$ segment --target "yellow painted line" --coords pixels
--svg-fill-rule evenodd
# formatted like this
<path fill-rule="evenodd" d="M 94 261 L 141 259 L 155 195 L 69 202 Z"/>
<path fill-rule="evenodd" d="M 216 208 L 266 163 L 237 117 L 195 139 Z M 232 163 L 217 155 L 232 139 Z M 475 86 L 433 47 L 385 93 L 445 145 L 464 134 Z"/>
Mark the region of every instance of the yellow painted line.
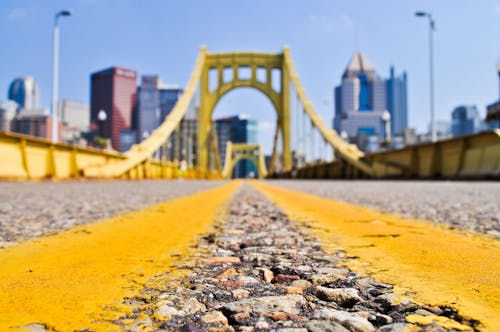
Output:
<path fill-rule="evenodd" d="M 119 305 L 123 298 L 134 295 L 150 277 L 170 270 L 175 259 L 188 252 L 189 246 L 196 242 L 197 237 L 211 228 L 218 214 L 223 213 L 228 201 L 241 182 L 233 182 L 226 185 L 152 206 L 143 210 L 122 215 L 98 222 L 77 227 L 53 236 L 35 239 L 0 251 L 0 332 L 33 323 L 42 323 L 61 331 L 79 330 L 85 328 L 96 330 L 116 330 L 117 326 L 99 325 L 95 320 L 116 318 L 125 309 Z"/>
<path fill-rule="evenodd" d="M 392 214 L 383 213 L 355 205 L 335 201 L 299 192 L 279 188 L 265 184 L 252 182 L 260 190 L 278 205 L 293 219 L 310 223 L 316 235 L 328 249 L 343 248 L 349 256 L 359 257 L 346 264 L 351 268 L 363 274 L 394 285 L 396 293 L 407 296 L 417 302 L 438 305 L 450 305 L 467 317 L 480 320 L 484 326 L 484 330 L 500 331 L 500 250 L 498 241 L 486 236 L 472 235 L 449 230 L 444 227 L 420 220 L 411 220 Z"/>

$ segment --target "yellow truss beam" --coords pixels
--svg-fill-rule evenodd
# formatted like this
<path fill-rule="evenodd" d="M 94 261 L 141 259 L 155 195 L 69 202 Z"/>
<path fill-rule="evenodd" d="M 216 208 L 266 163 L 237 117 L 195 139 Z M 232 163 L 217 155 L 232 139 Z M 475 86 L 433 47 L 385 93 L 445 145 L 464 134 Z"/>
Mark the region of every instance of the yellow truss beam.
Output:
<path fill-rule="evenodd" d="M 163 146 L 185 117 L 199 87 L 200 93 L 200 104 L 198 110 L 197 154 L 196 176 L 204 178 L 217 177 L 221 169 L 211 169 L 209 162 L 209 154 L 212 149 L 210 136 L 213 126 L 211 119 L 214 109 L 221 98 L 234 89 L 242 87 L 254 88 L 269 98 L 277 113 L 277 125 L 275 139 L 275 146 L 280 136 L 282 145 L 280 163 L 285 171 L 292 168 L 290 129 L 290 84 L 293 84 L 308 116 L 327 142 L 340 154 L 341 158 L 355 168 L 368 175 L 373 175 L 373 168 L 360 159 L 364 156 L 354 145 L 347 144 L 332 130 L 328 128 L 317 114 L 305 94 L 287 48 L 281 53 L 238 52 L 209 54 L 205 48 L 201 48 L 192 73 L 183 94 L 167 118 L 146 140 L 134 146 L 124 154 L 113 154 L 97 152 L 84 152 L 79 148 L 67 148 L 63 145 L 35 144 L 44 140 L 20 139 L 13 143 L 13 137 L 4 136 L 2 147 L 12 159 L 19 162 L 9 162 L 7 167 L 0 169 L 0 176 L 31 178 L 49 177 L 56 178 L 74 176 L 101 178 L 141 178 L 176 173 L 174 164 L 152 160 L 152 156 Z M 211 72 L 216 72 L 216 87 L 211 90 L 209 76 Z M 273 73 L 276 69 L 280 74 L 280 87 L 273 83 Z M 276 145 L 273 149 L 273 165 L 277 164 L 278 153 Z M 232 79 L 225 80 L 224 71 L 230 71 Z M 239 72 L 245 68 L 250 74 L 244 77 Z M 35 163 L 31 161 L 37 158 L 44 161 Z M 264 73 L 265 80 L 260 77 L 259 72 Z"/>

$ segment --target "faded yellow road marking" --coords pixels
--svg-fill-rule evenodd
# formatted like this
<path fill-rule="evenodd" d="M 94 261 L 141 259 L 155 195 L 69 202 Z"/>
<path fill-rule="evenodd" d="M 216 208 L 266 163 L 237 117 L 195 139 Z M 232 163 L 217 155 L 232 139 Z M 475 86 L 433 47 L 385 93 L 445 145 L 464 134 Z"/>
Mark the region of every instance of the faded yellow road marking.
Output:
<path fill-rule="evenodd" d="M 498 331 L 500 327 L 500 253 L 498 241 L 482 236 L 459 233 L 425 221 L 410 220 L 391 214 L 382 213 L 358 206 L 335 201 L 259 183 L 252 184 L 269 197 L 293 219 L 310 222 L 324 245 L 345 249 L 348 255 L 360 258 L 347 263 L 349 267 L 361 273 L 395 285 L 398 295 L 409 294 L 412 299 L 422 303 L 453 306 L 466 316 L 480 320 L 484 325 L 485 330 Z"/>
<path fill-rule="evenodd" d="M 32 240 L 0 251 L 0 331 L 33 323 L 43 323 L 58 330 L 67 331 L 89 327 L 99 330 L 118 329 L 114 326 L 97 325 L 93 321 L 105 317 L 111 319 L 118 315 L 122 298 L 136 294 L 142 283 L 156 274 L 169 270 L 177 254 L 183 255 L 201 234 L 209 230 L 218 213 L 222 213 L 226 203 L 240 183 L 234 182 L 223 186 L 156 205 L 143 210 L 126 214 L 96 223 L 84 225 L 56 235 Z"/>

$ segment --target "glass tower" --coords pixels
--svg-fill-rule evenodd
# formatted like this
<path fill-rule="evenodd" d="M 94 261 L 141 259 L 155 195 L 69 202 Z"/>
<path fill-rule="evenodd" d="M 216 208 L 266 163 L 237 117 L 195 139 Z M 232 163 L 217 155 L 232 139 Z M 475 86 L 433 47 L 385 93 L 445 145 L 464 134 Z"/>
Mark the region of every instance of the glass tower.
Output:
<path fill-rule="evenodd" d="M 39 96 L 40 94 L 38 85 L 36 81 L 33 77 L 27 76 L 28 77 L 17 78 L 10 84 L 8 94 L 8 99 L 18 102 L 19 106 L 18 113 L 21 109 L 34 110 L 39 108 Z"/>
<path fill-rule="evenodd" d="M 454 137 L 472 134 L 479 132 L 482 128 L 482 122 L 480 117 L 479 112 L 476 106 L 459 106 L 453 110 L 452 115 L 452 119 L 451 130 Z"/>
<path fill-rule="evenodd" d="M 403 130 L 408 127 L 408 118 L 407 95 L 407 76 L 406 72 L 399 76 L 395 76 L 395 71 L 393 65 L 390 68 L 390 77 L 386 80 L 387 90 L 387 107 L 391 117 L 391 132 L 394 134 L 402 134 Z"/>
<path fill-rule="evenodd" d="M 335 88 L 334 92 L 335 104 L 335 110 L 334 127 L 339 134 L 343 133 L 347 134 L 348 140 L 352 143 L 357 143 L 363 150 L 363 145 L 362 141 L 368 136 L 377 136 L 379 140 L 383 140 L 386 134 L 382 116 L 386 108 L 386 90 L 385 81 L 378 77 L 374 67 L 363 54 L 358 52 L 350 60 L 347 67 L 342 76 L 341 84 Z"/>

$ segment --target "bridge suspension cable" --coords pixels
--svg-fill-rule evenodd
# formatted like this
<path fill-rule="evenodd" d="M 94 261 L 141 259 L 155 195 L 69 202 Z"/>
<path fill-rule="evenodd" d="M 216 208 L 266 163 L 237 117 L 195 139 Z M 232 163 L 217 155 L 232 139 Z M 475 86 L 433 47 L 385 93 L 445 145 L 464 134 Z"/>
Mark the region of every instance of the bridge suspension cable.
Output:
<path fill-rule="evenodd" d="M 295 70 L 295 68 L 288 49 L 286 47 L 283 53 L 284 69 L 290 78 L 291 82 L 298 94 L 301 102 L 307 115 L 311 120 L 313 124 L 318 130 L 323 138 L 331 145 L 342 159 L 367 175 L 373 175 L 373 169 L 369 164 L 362 160 L 364 153 L 359 150 L 355 145 L 349 144 L 342 139 L 336 132 L 336 131 L 327 127 L 314 109 L 311 102 L 308 99 L 303 88 L 298 75 Z"/>
<path fill-rule="evenodd" d="M 278 172 L 290 170 L 293 164 L 303 160 L 312 163 L 325 158 L 320 151 L 321 140 L 315 137 L 320 137 L 334 149 L 344 161 L 368 175 L 372 174 L 372 167 L 361 159 L 365 155 L 353 145 L 347 143 L 340 138 L 335 131 L 327 127 L 319 116 L 306 96 L 287 48 L 280 54 L 254 53 L 232 53 L 208 54 L 205 48 L 201 48 L 195 67 L 184 92 L 166 119 L 151 135 L 124 154 L 124 158 L 97 165 L 90 165 L 83 170 L 85 176 L 94 177 L 119 177 L 125 175 L 139 165 L 155 160 L 160 164 L 164 161 L 177 163 L 181 160 L 189 166 L 195 166 L 199 172 L 198 176 L 207 177 L 209 173 L 220 174 L 221 169 L 219 145 L 215 125 L 210 119 L 214 108 L 220 98 L 232 89 L 245 86 L 257 88 L 268 97 L 276 109 L 278 116 L 273 143 L 270 172 Z M 265 82 L 260 82 L 257 78 L 257 71 L 260 67 L 266 72 Z M 240 68 L 250 68 L 250 78 L 240 76 Z M 191 134 L 191 127 L 196 127 L 196 139 Z M 227 70 L 231 71 L 231 77 L 226 81 L 225 74 Z M 273 74 L 279 70 L 279 76 Z"/>

